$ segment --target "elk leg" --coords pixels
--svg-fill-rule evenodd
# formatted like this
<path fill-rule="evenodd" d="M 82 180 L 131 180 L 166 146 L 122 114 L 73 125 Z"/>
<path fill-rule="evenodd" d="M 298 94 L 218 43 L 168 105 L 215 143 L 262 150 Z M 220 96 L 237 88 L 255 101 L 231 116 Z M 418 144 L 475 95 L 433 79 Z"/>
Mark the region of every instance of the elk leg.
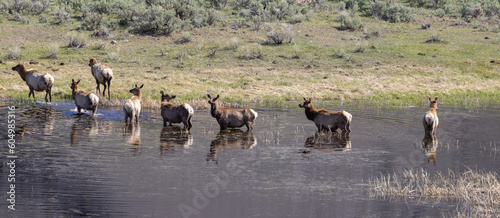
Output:
<path fill-rule="evenodd" d="M 246 125 L 247 129 L 247 131 L 249 131 L 253 130 L 253 123 L 252 122 L 248 122 Z"/>
<path fill-rule="evenodd" d="M 110 92 L 111 78 L 108 80 L 108 100 L 110 100 Z"/>
<path fill-rule="evenodd" d="M 188 130 L 190 130 L 192 126 L 191 119 L 193 118 L 190 116 L 187 120 L 188 126 Z"/>
<path fill-rule="evenodd" d="M 98 80 L 96 78 L 96 85 L 97 83 L 96 89 L 96 91 L 99 95 L 100 93 L 100 84 Z"/>
<path fill-rule="evenodd" d="M 51 91 L 52 93 L 51 87 L 48 91 L 49 96 L 50 100 L 51 104 L 52 102 L 52 98 Z"/>
<path fill-rule="evenodd" d="M 103 85 L 104 87 L 102 95 L 105 96 L 105 92 L 107 87 L 105 83 Z"/>

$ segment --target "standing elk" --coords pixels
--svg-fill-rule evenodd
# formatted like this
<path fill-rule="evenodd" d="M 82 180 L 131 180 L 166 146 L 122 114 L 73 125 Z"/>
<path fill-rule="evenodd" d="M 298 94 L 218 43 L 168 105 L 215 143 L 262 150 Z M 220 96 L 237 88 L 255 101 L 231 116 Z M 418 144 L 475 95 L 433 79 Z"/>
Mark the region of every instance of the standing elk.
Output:
<path fill-rule="evenodd" d="M 125 117 L 125 122 L 126 124 L 129 119 L 132 124 L 134 117 L 136 122 L 138 122 L 138 118 L 141 110 L 141 98 L 142 94 L 141 93 L 141 89 L 143 88 L 144 84 L 142 84 L 139 88 L 136 83 L 134 90 L 132 88 L 129 92 L 133 94 L 134 96 L 126 101 L 123 107 L 123 109 Z"/>
<path fill-rule="evenodd" d="M 11 69 L 14 71 L 17 71 L 21 77 L 26 83 L 30 89 L 29 96 L 33 95 L 33 98 L 36 100 L 34 91 L 40 92 L 41 91 L 46 91 L 45 100 L 48 103 L 47 94 L 52 104 L 52 98 L 51 94 L 52 90 L 52 87 L 54 83 L 54 77 L 47 73 L 43 73 L 36 70 L 30 69 L 26 69 L 25 64 L 20 63 Z"/>
<path fill-rule="evenodd" d="M 253 128 L 253 123 L 259 114 L 252 109 L 248 108 L 226 108 L 221 106 L 217 100 L 219 99 L 219 95 L 213 99 L 208 93 L 207 95 L 209 99 L 208 103 L 211 105 L 211 115 L 216 119 L 220 126 L 220 130 L 225 130 L 228 128 L 237 128 L 241 127 L 245 125 L 250 132 Z"/>
<path fill-rule="evenodd" d="M 424 115 L 423 121 L 424 129 L 426 134 L 435 134 L 437 126 L 438 126 L 439 122 L 438 116 L 437 115 L 437 111 L 438 107 L 437 106 L 437 102 L 438 98 L 436 96 L 435 100 L 431 100 L 430 96 L 429 98 L 430 106 L 430 110 L 426 112 L 425 117 Z"/>
<path fill-rule="evenodd" d="M 343 132 L 351 132 L 350 128 L 352 117 L 352 115 L 344 110 L 340 111 L 330 111 L 323 109 L 317 110 L 312 103 L 310 98 L 308 99 L 304 98 L 304 102 L 298 105 L 302 108 L 305 108 L 305 113 L 307 118 L 315 123 L 319 131 L 326 130 L 336 131 L 339 127 Z"/>
<path fill-rule="evenodd" d="M 194 112 L 193 108 L 189 104 L 185 103 L 179 105 L 169 102 L 170 100 L 176 98 L 176 95 L 166 94 L 162 91 L 160 91 L 161 95 L 162 95 L 161 100 L 161 115 L 163 119 L 163 126 L 167 126 L 166 125 L 168 121 L 171 127 L 173 123 L 184 123 L 184 129 L 189 131 L 192 127 L 191 120 L 193 116 Z"/>
<path fill-rule="evenodd" d="M 71 86 L 72 92 L 72 96 L 77 107 L 78 113 L 82 113 L 81 110 L 84 109 L 88 110 L 92 110 L 94 116 L 96 113 L 97 108 L 99 100 L 99 99 L 96 95 L 92 93 L 88 93 L 82 90 L 79 90 L 78 87 L 80 81 L 79 79 L 76 83 L 73 78 L 72 81 Z"/>
<path fill-rule="evenodd" d="M 90 58 L 89 65 L 91 69 L 92 74 L 96 81 L 97 86 L 96 89 L 97 93 L 100 94 L 100 84 L 103 84 L 104 88 L 102 95 L 105 96 L 106 86 L 108 89 L 108 99 L 110 99 L 110 89 L 111 81 L 113 78 L 113 73 L 111 68 L 107 67 L 102 64 L 98 63 L 96 58 Z"/>

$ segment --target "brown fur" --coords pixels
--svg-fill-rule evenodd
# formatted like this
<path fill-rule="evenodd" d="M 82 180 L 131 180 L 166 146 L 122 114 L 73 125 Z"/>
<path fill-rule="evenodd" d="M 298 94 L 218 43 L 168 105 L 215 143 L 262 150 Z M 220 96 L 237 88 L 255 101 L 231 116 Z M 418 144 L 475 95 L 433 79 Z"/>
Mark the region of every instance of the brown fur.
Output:
<path fill-rule="evenodd" d="M 228 128 L 237 128 L 241 127 L 245 125 L 250 132 L 253 128 L 253 123 L 258 115 L 255 111 L 249 108 L 227 108 L 220 106 L 218 101 L 219 95 L 213 99 L 208 93 L 207 95 L 209 99 L 208 103 L 211 105 L 211 113 L 212 117 L 216 118 L 216 119 L 220 126 L 220 130 L 224 130 Z"/>
<path fill-rule="evenodd" d="M 135 117 L 135 122 L 138 122 L 138 118 L 140 114 L 141 108 L 141 96 L 142 98 L 141 89 L 143 88 L 144 84 L 142 84 L 139 88 L 136 83 L 134 90 L 132 88 L 129 92 L 133 94 L 134 94 L 134 96 L 126 101 L 123 107 L 123 109 L 125 117 L 125 123 L 127 123 L 129 119 L 132 124 L 133 121 Z"/>
<path fill-rule="evenodd" d="M 436 132 L 436 128 L 438 127 L 439 121 L 437 113 L 438 106 L 437 108 L 437 102 L 438 98 L 436 96 L 435 100 L 431 100 L 430 96 L 429 98 L 430 106 L 430 110 L 426 112 L 425 117 L 424 115 L 423 121 L 424 129 L 426 134 L 435 134 Z"/>
<path fill-rule="evenodd" d="M 94 116 L 96 113 L 97 108 L 99 100 L 99 99 L 96 95 L 92 93 L 88 93 L 82 90 L 79 90 L 78 87 L 80 81 L 79 79 L 76 83 L 73 78 L 72 81 L 71 86 L 72 92 L 72 96 L 77 107 L 78 113 L 81 113 L 81 109 L 92 110 Z"/>
<path fill-rule="evenodd" d="M 165 127 L 168 121 L 170 126 L 174 123 L 184 123 L 184 130 L 190 130 L 192 126 L 191 121 L 194 111 L 190 105 L 185 103 L 180 105 L 168 102 L 176 97 L 175 95 L 166 94 L 162 91 L 160 91 L 162 98 L 161 113 L 163 120 L 163 124 Z"/>
<path fill-rule="evenodd" d="M 105 92 L 107 87 L 108 89 L 108 99 L 110 99 L 110 89 L 111 81 L 113 78 L 113 73 L 111 69 L 103 65 L 98 63 L 96 58 L 90 58 L 89 65 L 91 69 L 92 74 L 96 81 L 97 87 L 96 85 L 96 90 L 99 95 L 100 93 L 100 84 L 103 84 L 104 88 L 102 95 L 105 96 Z"/>
<path fill-rule="evenodd" d="M 298 107 L 305 108 L 305 113 L 307 118 L 315 123 L 319 131 L 328 130 L 335 131 L 339 128 L 344 132 L 351 132 L 350 128 L 352 117 L 352 115 L 345 111 L 330 111 L 323 109 L 317 110 L 312 103 L 310 99 L 304 98 L 304 102 L 298 105 L 300 106 Z"/>
<path fill-rule="evenodd" d="M 51 103 L 52 102 L 51 91 L 52 91 L 52 87 L 54 83 L 54 77 L 47 73 L 43 73 L 36 70 L 30 70 L 26 69 L 25 64 L 20 63 L 11 69 L 17 71 L 21 77 L 26 83 L 30 89 L 29 96 L 33 95 L 33 97 L 36 101 L 35 95 L 35 91 L 46 91 L 45 101 L 49 103 L 48 95 Z"/>

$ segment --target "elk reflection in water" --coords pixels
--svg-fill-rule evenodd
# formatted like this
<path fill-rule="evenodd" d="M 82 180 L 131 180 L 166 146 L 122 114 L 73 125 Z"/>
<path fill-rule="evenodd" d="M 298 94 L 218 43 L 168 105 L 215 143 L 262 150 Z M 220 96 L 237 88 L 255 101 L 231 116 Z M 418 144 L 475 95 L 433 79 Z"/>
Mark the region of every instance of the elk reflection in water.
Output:
<path fill-rule="evenodd" d="M 131 151 L 135 154 L 133 155 L 138 155 L 140 154 L 141 140 L 141 130 L 140 123 L 138 122 L 131 122 L 125 124 L 124 132 L 124 136 L 125 138 L 126 136 L 127 142 L 130 146 Z"/>
<path fill-rule="evenodd" d="M 438 145 L 438 140 L 435 134 L 425 134 L 423 139 L 422 140 L 422 147 L 424 150 L 425 154 L 428 158 L 428 162 L 433 162 L 435 166 L 436 162 L 436 153 Z"/>
<path fill-rule="evenodd" d="M 257 145 L 257 140 L 254 136 L 252 131 L 247 131 L 245 132 L 241 130 L 237 129 L 229 130 L 220 130 L 215 139 L 211 141 L 209 154 L 207 156 L 207 161 L 212 160 L 218 162 L 218 156 L 219 152 L 224 151 L 236 149 L 251 149 Z"/>
<path fill-rule="evenodd" d="M 71 145 L 75 145 L 79 141 L 83 140 L 90 141 L 91 139 L 90 135 L 96 135 L 98 131 L 98 125 L 97 121 L 94 116 L 92 116 L 85 114 L 81 114 L 75 116 L 73 124 L 71 128 L 71 134 L 70 138 L 71 142 Z"/>
<path fill-rule="evenodd" d="M 22 111 L 21 114 L 29 120 L 33 119 L 38 121 L 36 123 L 26 122 L 22 120 L 15 126 L 19 129 L 16 131 L 21 137 L 25 134 L 40 134 L 45 136 L 49 136 L 53 134 L 54 124 L 56 114 L 54 109 L 50 106 L 46 105 L 34 105 L 33 107 Z"/>
<path fill-rule="evenodd" d="M 70 138 L 72 146 L 83 140 L 89 142 L 96 138 L 111 134 L 112 132 L 111 124 L 109 120 L 99 120 L 94 116 L 87 114 L 79 114 L 74 116 L 73 120 L 73 124 L 71 128 L 71 134 Z"/>
<path fill-rule="evenodd" d="M 313 149 L 318 150 L 339 151 L 350 150 L 351 146 L 350 134 L 345 132 L 340 133 L 336 132 L 326 132 L 317 132 L 313 135 L 307 138 L 305 142 L 305 147 L 310 149 L 309 152 Z"/>
<path fill-rule="evenodd" d="M 171 154 L 173 154 L 175 149 L 174 150 L 175 146 L 179 146 L 185 149 L 189 148 L 193 143 L 193 138 L 192 134 L 188 131 L 184 131 L 181 127 L 172 125 L 174 126 L 167 126 L 163 127 L 160 137 L 160 155 Z"/>

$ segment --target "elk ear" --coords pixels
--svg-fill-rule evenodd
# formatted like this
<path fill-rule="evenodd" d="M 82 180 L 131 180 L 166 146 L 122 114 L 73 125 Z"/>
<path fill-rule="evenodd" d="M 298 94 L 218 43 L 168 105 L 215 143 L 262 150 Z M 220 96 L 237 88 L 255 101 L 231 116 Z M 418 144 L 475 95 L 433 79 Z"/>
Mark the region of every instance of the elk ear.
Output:
<path fill-rule="evenodd" d="M 210 100 L 211 99 L 211 95 L 209 94 L 207 94 L 207 96 Z"/>
<path fill-rule="evenodd" d="M 432 101 L 430 97 L 428 97 L 429 101 Z"/>
<path fill-rule="evenodd" d="M 436 97 L 435 100 L 436 102 L 438 99 L 438 97 Z"/>
<path fill-rule="evenodd" d="M 79 81 L 78 79 L 77 84 L 79 84 L 80 80 Z"/>
<path fill-rule="evenodd" d="M 73 78 L 72 81 L 73 84 L 75 82 Z"/>
<path fill-rule="evenodd" d="M 140 87 L 142 89 L 144 85 L 143 83 Z"/>
<path fill-rule="evenodd" d="M 136 83 L 135 86 L 136 89 L 138 87 Z"/>
<path fill-rule="evenodd" d="M 218 96 L 214 99 L 218 99 L 219 97 L 219 95 L 216 95 Z"/>
<path fill-rule="evenodd" d="M 164 95 L 164 91 L 162 90 L 159 92 L 163 95 Z"/>
<path fill-rule="evenodd" d="M 308 100 L 304 97 L 303 96 L 304 101 L 306 101 Z"/>

